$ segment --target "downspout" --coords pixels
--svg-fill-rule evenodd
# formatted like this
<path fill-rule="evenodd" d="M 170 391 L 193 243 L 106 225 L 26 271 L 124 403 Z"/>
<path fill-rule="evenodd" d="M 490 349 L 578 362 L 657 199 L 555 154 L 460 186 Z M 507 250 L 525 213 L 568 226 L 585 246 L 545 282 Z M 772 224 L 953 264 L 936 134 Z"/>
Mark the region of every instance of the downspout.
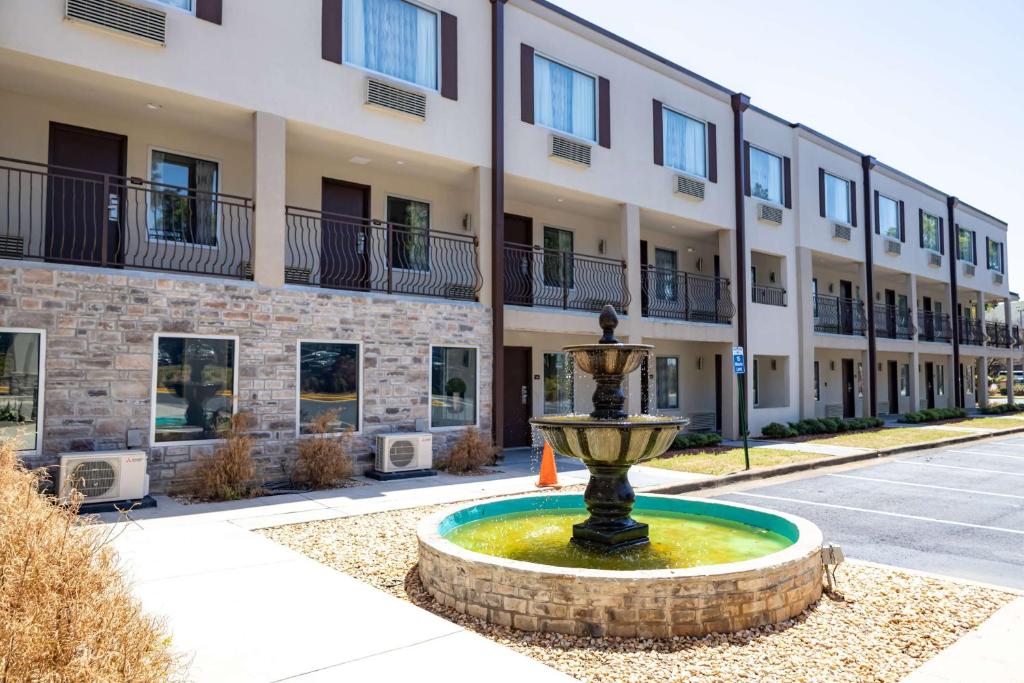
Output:
<path fill-rule="evenodd" d="M 949 257 L 950 267 L 951 306 L 953 357 L 954 396 L 956 407 L 960 408 L 964 407 L 964 401 L 962 381 L 960 373 L 960 323 L 958 311 L 958 288 L 956 267 L 957 263 L 956 253 L 957 241 L 954 212 L 958 202 L 957 197 L 949 196 L 947 200 L 948 243 L 950 247 Z"/>
<path fill-rule="evenodd" d="M 491 245 L 492 343 L 492 436 L 499 453 L 504 446 L 503 426 L 504 422 L 504 272 L 504 8 L 506 0 L 492 0 L 492 58 L 491 81 L 492 85 L 491 136 L 491 216 L 492 236 Z"/>
<path fill-rule="evenodd" d="M 734 170 L 736 250 L 736 273 L 735 277 L 737 312 L 737 335 L 738 345 L 744 349 L 745 362 L 749 352 L 747 345 L 747 275 L 745 225 L 745 180 L 747 171 L 746 167 L 747 161 L 743 153 L 744 145 L 744 136 L 743 114 L 749 106 L 750 100 L 744 93 L 734 93 L 731 98 L 734 128 Z M 743 382 L 739 401 L 745 412 L 748 406 L 748 382 Z M 751 363 L 746 363 L 747 367 L 751 367 Z"/>
<path fill-rule="evenodd" d="M 871 170 L 876 164 L 875 158 L 869 155 L 862 155 L 864 197 L 865 257 L 867 298 L 866 313 L 867 318 L 868 358 L 869 414 L 872 418 L 877 416 L 877 375 L 876 368 L 877 360 L 876 337 L 874 314 L 873 243 L 873 230 Z"/>

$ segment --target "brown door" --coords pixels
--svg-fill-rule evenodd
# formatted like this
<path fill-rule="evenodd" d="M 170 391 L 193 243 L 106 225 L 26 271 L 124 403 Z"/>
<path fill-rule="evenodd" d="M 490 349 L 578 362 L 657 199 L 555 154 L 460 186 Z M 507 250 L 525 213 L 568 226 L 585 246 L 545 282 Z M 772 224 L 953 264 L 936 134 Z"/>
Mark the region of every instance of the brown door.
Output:
<path fill-rule="evenodd" d="M 321 227 L 320 281 L 322 286 L 353 290 L 370 290 L 370 269 L 369 254 L 371 246 L 369 223 L 370 186 L 362 185 L 323 177 L 321 205 L 323 216 Z"/>
<path fill-rule="evenodd" d="M 851 359 L 842 359 L 843 404 L 843 414 L 844 418 L 851 418 L 856 416 L 855 395 L 854 361 Z"/>
<path fill-rule="evenodd" d="M 504 217 L 506 246 L 505 253 L 505 300 L 507 304 L 531 306 L 533 302 L 533 253 L 532 218 L 505 213 Z"/>
<path fill-rule="evenodd" d="M 924 322 L 922 335 L 926 341 L 935 341 L 936 322 L 932 310 L 932 301 L 930 297 L 924 296 L 922 307 L 924 314 Z"/>
<path fill-rule="evenodd" d="M 504 413 L 505 423 L 503 427 L 504 439 L 504 446 L 508 448 L 528 446 L 532 445 L 531 427 L 528 421 L 532 415 L 531 385 L 532 371 L 532 349 L 528 347 L 504 347 Z"/>
<path fill-rule="evenodd" d="M 120 265 L 123 259 L 122 238 L 126 136 L 51 122 L 49 130 L 49 145 L 48 162 L 51 166 L 47 206 L 46 258 L 53 261 L 99 265 Z"/>
<path fill-rule="evenodd" d="M 934 365 L 932 362 L 925 362 L 925 379 L 926 401 L 926 408 L 931 409 L 935 407 Z"/>
<path fill-rule="evenodd" d="M 889 414 L 899 414 L 899 388 L 898 365 L 897 361 L 890 360 L 887 362 L 888 376 L 889 412 Z"/>

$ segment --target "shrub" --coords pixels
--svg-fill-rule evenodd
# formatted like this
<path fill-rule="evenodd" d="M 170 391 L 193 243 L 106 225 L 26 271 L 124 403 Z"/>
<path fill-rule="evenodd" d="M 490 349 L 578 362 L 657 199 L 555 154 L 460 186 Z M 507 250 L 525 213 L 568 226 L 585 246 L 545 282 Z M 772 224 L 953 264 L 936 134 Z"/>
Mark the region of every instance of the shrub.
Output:
<path fill-rule="evenodd" d="M 942 420 L 962 418 L 967 416 L 967 411 L 962 408 L 931 408 L 905 413 L 899 417 L 899 422 L 907 424 L 915 424 L 931 422 Z"/>
<path fill-rule="evenodd" d="M 980 409 L 981 413 L 990 415 L 994 415 L 1019 412 L 1024 410 L 1024 404 L 1017 403 L 1013 404 L 1003 404 L 986 406 Z"/>
<path fill-rule="evenodd" d="M 785 438 L 799 435 L 798 432 L 792 427 L 777 422 L 773 422 L 764 426 L 761 431 L 762 432 L 762 436 L 770 438 Z"/>
<path fill-rule="evenodd" d="M 77 516 L 78 496 L 66 507 L 58 507 L 38 491 L 45 475 L 40 471 L 28 471 L 18 463 L 12 444 L 0 443 L 0 586 L 0 678 L 11 681 L 121 681 L 156 682 L 180 678 L 182 662 L 169 650 L 170 640 L 161 622 L 145 614 L 131 593 L 103 528 Z"/>
<path fill-rule="evenodd" d="M 681 433 L 676 436 L 672 445 L 672 450 L 679 450 L 715 446 L 721 443 L 722 438 L 720 434 L 713 432 L 692 432 L 690 433 Z"/>
<path fill-rule="evenodd" d="M 479 471 L 483 466 L 495 464 L 497 450 L 492 441 L 476 428 L 468 427 L 460 436 L 449 449 L 444 462 L 444 468 L 447 472 L 456 474 Z"/>
<path fill-rule="evenodd" d="M 292 476 L 293 483 L 313 489 L 329 488 L 350 477 L 353 471 L 348 445 L 352 430 L 348 429 L 339 436 L 327 436 L 338 419 L 338 411 L 327 411 L 317 416 L 309 425 L 310 436 L 299 441 L 298 448 L 298 456 Z"/>
<path fill-rule="evenodd" d="M 184 485 L 182 492 L 194 499 L 202 501 L 217 501 L 234 500 L 258 495 L 259 489 L 253 485 L 255 474 L 255 467 L 251 456 L 253 439 L 247 432 L 253 422 L 251 414 L 243 411 L 232 415 L 228 428 L 224 433 L 224 442 L 217 447 L 213 454 L 201 457 L 194 468 L 192 476 Z"/>

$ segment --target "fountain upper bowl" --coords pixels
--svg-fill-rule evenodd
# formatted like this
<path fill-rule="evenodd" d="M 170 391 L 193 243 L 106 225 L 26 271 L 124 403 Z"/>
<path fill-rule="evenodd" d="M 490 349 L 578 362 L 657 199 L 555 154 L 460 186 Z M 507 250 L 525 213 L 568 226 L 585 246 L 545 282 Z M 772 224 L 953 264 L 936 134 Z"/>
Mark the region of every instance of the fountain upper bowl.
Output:
<path fill-rule="evenodd" d="M 654 347 L 646 344 L 626 344 L 620 343 L 608 344 L 594 343 L 566 346 L 562 349 L 571 355 L 577 367 L 586 374 L 595 375 L 623 375 L 631 373 L 639 368 L 643 360 Z"/>
<path fill-rule="evenodd" d="M 679 431 L 689 423 L 687 418 L 646 415 L 631 416 L 620 420 L 599 419 L 584 415 L 566 415 L 531 419 L 530 423 L 538 428 L 556 452 L 579 459 L 589 466 L 627 466 L 655 458 L 667 451 Z"/>

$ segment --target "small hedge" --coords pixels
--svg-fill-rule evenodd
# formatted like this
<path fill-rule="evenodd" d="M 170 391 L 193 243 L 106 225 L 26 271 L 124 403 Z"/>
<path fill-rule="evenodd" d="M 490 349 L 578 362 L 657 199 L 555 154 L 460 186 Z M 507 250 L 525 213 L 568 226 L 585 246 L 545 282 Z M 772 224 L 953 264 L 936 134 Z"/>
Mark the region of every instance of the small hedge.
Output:
<path fill-rule="evenodd" d="M 885 423 L 879 418 L 863 417 L 865 418 L 811 418 L 789 423 L 788 425 L 776 422 L 770 423 L 762 428 L 762 435 L 769 438 L 787 438 L 805 435 L 820 435 L 879 428 Z"/>
<path fill-rule="evenodd" d="M 720 434 L 712 432 L 695 432 L 691 433 L 681 433 L 676 436 L 672 445 L 672 450 L 678 450 L 689 449 L 713 446 L 719 445 L 722 439 Z"/>
<path fill-rule="evenodd" d="M 1016 404 L 1007 404 L 991 405 L 986 407 L 980 408 L 980 412 L 987 415 L 995 415 L 1019 412 L 1024 411 L 1024 404 L 1014 403 Z"/>
<path fill-rule="evenodd" d="M 931 422 L 950 419 L 962 418 L 967 416 L 967 411 L 961 408 L 933 408 L 929 409 L 906 413 L 899 417 L 899 422 L 909 424 L 915 424 Z"/>

